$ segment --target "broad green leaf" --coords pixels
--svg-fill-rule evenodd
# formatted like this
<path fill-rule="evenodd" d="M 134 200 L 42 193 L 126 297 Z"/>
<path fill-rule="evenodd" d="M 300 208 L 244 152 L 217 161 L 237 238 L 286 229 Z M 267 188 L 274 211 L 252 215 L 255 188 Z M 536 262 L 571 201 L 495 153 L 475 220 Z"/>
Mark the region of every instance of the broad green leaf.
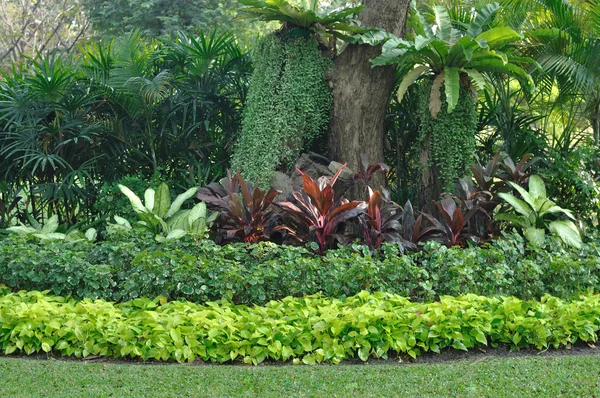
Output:
<path fill-rule="evenodd" d="M 144 194 L 144 204 L 147 210 L 151 212 L 152 212 L 154 207 L 155 193 L 154 189 L 150 188 L 147 188 Z"/>
<path fill-rule="evenodd" d="M 517 78 L 523 88 L 532 93 L 535 89 L 535 85 L 530 75 L 522 68 L 514 64 L 506 63 L 499 59 L 484 59 L 486 60 L 473 61 L 469 64 L 469 68 L 476 69 L 481 72 L 503 73 Z"/>
<path fill-rule="evenodd" d="M 28 226 L 22 225 L 18 226 L 15 226 L 7 228 L 7 230 L 16 233 L 20 235 L 26 235 L 39 232 L 40 231 L 36 229 Z"/>
<path fill-rule="evenodd" d="M 207 207 L 205 202 L 200 202 L 193 207 L 190 212 L 188 218 L 190 222 L 190 224 L 199 219 L 200 218 L 206 218 L 207 214 Z"/>
<path fill-rule="evenodd" d="M 531 242 L 536 245 L 540 246 L 544 243 L 545 239 L 545 233 L 544 229 L 534 228 L 536 227 L 531 227 L 529 228 L 525 228 L 523 231 L 524 236 Z"/>
<path fill-rule="evenodd" d="M 179 239 L 184 236 L 186 235 L 186 231 L 185 231 L 181 229 L 175 229 L 168 233 L 167 237 L 166 235 L 166 240 L 174 240 Z"/>
<path fill-rule="evenodd" d="M 451 19 L 447 10 L 444 6 L 434 6 L 433 10 L 435 18 L 436 26 L 435 35 L 439 38 L 444 41 L 450 41 L 451 37 L 452 29 L 452 24 Z"/>
<path fill-rule="evenodd" d="M 133 208 L 136 213 L 146 213 L 148 212 L 146 208 L 142 203 L 139 197 L 128 188 L 126 186 L 119 184 L 118 186 L 122 193 L 126 195 L 126 196 L 129 200 Z"/>
<path fill-rule="evenodd" d="M 31 235 L 42 240 L 64 240 L 66 237 L 66 235 L 62 233 L 51 232 L 53 233 L 48 233 L 44 234 L 42 233 L 38 233 Z"/>
<path fill-rule="evenodd" d="M 85 236 L 88 241 L 93 242 L 96 240 L 97 234 L 97 230 L 94 228 L 90 228 L 85 232 Z"/>
<path fill-rule="evenodd" d="M 515 224 L 523 228 L 531 227 L 531 224 L 528 219 L 522 216 L 519 216 L 515 214 L 507 213 L 500 213 L 494 216 L 494 221 L 507 221 L 513 224 Z"/>
<path fill-rule="evenodd" d="M 198 191 L 198 187 L 194 187 L 189 189 L 185 192 L 177 196 L 173 202 L 165 216 L 166 219 L 174 215 L 180 208 L 183 203 L 187 200 L 195 195 Z"/>
<path fill-rule="evenodd" d="M 128 228 L 131 229 L 131 225 L 128 220 L 124 218 L 117 215 L 115 215 L 114 218 L 117 224 Z"/>
<path fill-rule="evenodd" d="M 400 84 L 398 90 L 397 94 L 398 102 L 401 102 L 409 86 L 413 84 L 422 74 L 429 70 L 429 66 L 420 65 L 410 71 L 405 75 Z"/>
<path fill-rule="evenodd" d="M 575 225 L 572 221 L 554 221 L 549 224 L 550 231 L 557 235 L 565 244 L 572 246 L 576 248 L 581 249 L 583 244 L 579 231 Z"/>
<path fill-rule="evenodd" d="M 153 213 L 162 219 L 169 217 L 166 215 L 171 205 L 170 192 L 168 187 L 166 183 L 161 183 L 158 188 L 155 194 L 154 199 L 154 208 Z"/>
<path fill-rule="evenodd" d="M 167 223 L 171 229 L 179 229 L 188 230 L 190 225 L 188 218 L 189 216 L 190 210 L 182 210 L 177 212 L 174 216 L 168 219 Z"/>
<path fill-rule="evenodd" d="M 531 175 L 529 179 L 529 192 L 533 197 L 540 198 L 547 198 L 546 190 L 545 185 L 542 179 L 537 175 Z"/>
<path fill-rule="evenodd" d="M 498 3 L 494 2 L 495 3 L 489 3 L 478 9 L 473 20 L 468 26 L 466 34 L 469 36 L 474 37 L 480 34 L 485 26 L 490 24 L 493 20 L 494 17 L 500 6 Z"/>
<path fill-rule="evenodd" d="M 514 195 L 506 193 L 499 193 L 498 196 L 500 197 L 512 206 L 514 210 L 520 214 L 526 217 L 530 217 L 532 211 L 532 207 L 522 200 L 518 199 Z"/>
<path fill-rule="evenodd" d="M 42 227 L 40 232 L 43 234 L 47 234 L 52 233 L 56 231 L 59 225 L 58 220 L 58 215 L 54 214 L 47 220 L 43 227 Z"/>
<path fill-rule="evenodd" d="M 517 184 L 510 182 L 509 182 L 512 187 L 520 193 L 524 201 L 530 206 L 530 210 L 537 212 L 536 198 L 531 195 L 530 193 L 523 188 Z"/>
<path fill-rule="evenodd" d="M 454 67 L 446 67 L 444 70 L 445 77 L 444 80 L 445 84 L 445 88 L 446 100 L 448 104 L 448 113 L 451 113 L 455 108 L 458 103 L 460 91 L 460 84 L 459 73 L 458 68 Z"/>
<path fill-rule="evenodd" d="M 506 44 L 521 40 L 522 36 L 518 32 L 508 27 L 497 27 L 484 31 L 475 37 L 475 40 L 478 41 L 485 40 L 491 49 L 500 48 Z"/>
<path fill-rule="evenodd" d="M 574 216 L 572 211 L 568 209 L 564 209 L 558 206 L 552 206 L 545 211 L 545 213 L 555 214 L 558 213 L 562 213 L 569 217 L 571 219 L 576 221 L 576 217 Z"/>

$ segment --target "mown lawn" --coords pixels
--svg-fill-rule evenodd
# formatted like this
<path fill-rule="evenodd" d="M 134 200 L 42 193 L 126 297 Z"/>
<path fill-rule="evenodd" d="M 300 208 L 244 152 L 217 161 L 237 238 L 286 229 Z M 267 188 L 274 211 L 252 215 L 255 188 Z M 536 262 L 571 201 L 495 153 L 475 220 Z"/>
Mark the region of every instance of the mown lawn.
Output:
<path fill-rule="evenodd" d="M 523 357 L 517 358 L 481 358 L 434 364 L 390 364 L 319 366 L 277 366 L 153 365 L 102 363 L 73 361 L 0 358 L 0 396 L 5 397 L 237 397 L 244 396 L 275 397 L 383 397 L 397 396 L 418 397 L 428 396 L 485 397 L 555 397 L 559 396 L 578 397 L 600 397 L 600 356 L 594 355 L 576 356 Z"/>

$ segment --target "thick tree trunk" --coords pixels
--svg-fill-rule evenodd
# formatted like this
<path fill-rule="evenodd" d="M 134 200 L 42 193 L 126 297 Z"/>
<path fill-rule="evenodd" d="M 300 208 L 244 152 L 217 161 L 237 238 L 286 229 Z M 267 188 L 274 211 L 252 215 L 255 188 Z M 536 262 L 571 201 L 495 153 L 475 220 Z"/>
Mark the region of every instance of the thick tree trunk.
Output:
<path fill-rule="evenodd" d="M 395 83 L 395 67 L 372 67 L 369 60 L 381 55 L 381 48 L 364 45 L 350 45 L 336 58 L 333 74 L 333 108 L 328 145 L 330 159 L 347 164 L 352 170 L 358 171 L 360 167 L 360 154 L 365 153 L 371 163 L 383 162 L 384 122 L 389 102 Z M 410 0 L 364 0 L 365 9 L 360 13 L 360 19 L 363 26 L 376 27 L 392 33 L 397 36 L 403 36 L 407 15 L 410 5 Z M 385 185 L 385 178 L 379 172 L 369 185 L 375 188 Z M 364 200 L 364 187 L 359 186 L 348 197 Z"/>

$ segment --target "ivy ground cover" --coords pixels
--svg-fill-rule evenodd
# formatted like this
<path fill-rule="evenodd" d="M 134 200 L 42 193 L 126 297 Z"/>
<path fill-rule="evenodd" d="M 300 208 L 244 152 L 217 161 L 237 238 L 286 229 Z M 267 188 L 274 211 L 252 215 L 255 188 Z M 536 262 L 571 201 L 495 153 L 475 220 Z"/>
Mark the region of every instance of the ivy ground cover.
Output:
<path fill-rule="evenodd" d="M 440 301 L 428 303 L 413 303 L 400 296 L 383 293 L 361 293 L 343 300 L 326 298 L 317 295 L 272 301 L 263 306 L 236 305 L 228 302 L 198 304 L 177 301 L 169 302 L 159 297 L 153 300 L 143 298 L 119 304 L 98 300 L 76 300 L 35 291 L 12 293 L 5 291 L 0 296 L 0 348 L 5 354 L 47 352 L 77 357 L 98 356 L 191 362 L 197 360 L 216 362 L 238 361 L 255 364 L 268 360 L 310 364 L 325 362 L 338 363 L 345 359 L 359 357 L 363 362 L 372 357 L 383 358 L 398 354 L 416 357 L 424 351 L 438 352 L 449 347 L 461 350 L 503 344 L 513 347 L 558 348 L 581 341 L 595 342 L 600 324 L 600 295 L 581 296 L 579 300 L 565 301 L 546 295 L 540 301 L 525 301 L 514 298 L 489 298 L 472 295 L 457 297 L 441 297 Z"/>

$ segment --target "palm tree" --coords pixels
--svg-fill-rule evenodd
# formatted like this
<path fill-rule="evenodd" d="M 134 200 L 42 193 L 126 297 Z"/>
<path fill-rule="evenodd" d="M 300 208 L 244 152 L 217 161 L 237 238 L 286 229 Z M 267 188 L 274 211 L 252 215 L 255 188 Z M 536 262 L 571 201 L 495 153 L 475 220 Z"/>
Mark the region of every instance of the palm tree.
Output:
<path fill-rule="evenodd" d="M 548 93 L 546 98 L 550 98 L 557 113 L 564 109 L 571 115 L 576 112 L 590 123 L 581 128 L 591 127 L 596 144 L 600 144 L 600 56 L 600 1 L 596 0 L 577 1 L 549 0 L 505 0 L 501 3 L 511 12 L 503 15 L 503 19 L 514 28 L 523 32 L 526 38 L 522 49 L 525 54 L 537 60 L 543 68 L 543 72 L 534 76 L 541 91 Z M 579 122 L 580 118 L 568 118 L 569 125 L 564 127 L 567 132 L 575 129 L 575 124 Z M 551 94 L 553 89 L 558 89 L 558 96 Z"/>

